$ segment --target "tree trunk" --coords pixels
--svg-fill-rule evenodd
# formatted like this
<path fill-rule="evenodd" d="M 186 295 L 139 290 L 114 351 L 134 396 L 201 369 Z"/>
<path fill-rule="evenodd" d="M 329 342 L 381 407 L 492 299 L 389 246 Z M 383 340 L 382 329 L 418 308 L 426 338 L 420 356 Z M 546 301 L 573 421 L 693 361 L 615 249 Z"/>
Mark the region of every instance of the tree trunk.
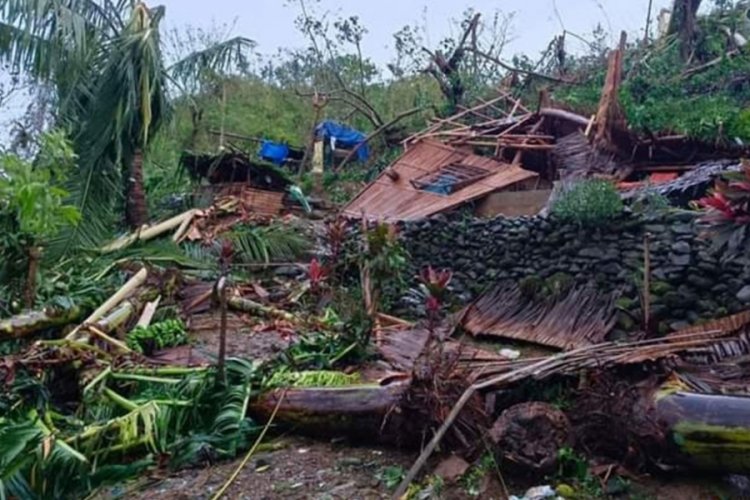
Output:
<path fill-rule="evenodd" d="M 137 148 L 130 163 L 128 174 L 125 183 L 126 209 L 126 222 L 128 226 L 135 229 L 140 227 L 146 223 L 148 219 L 146 199 L 143 178 L 143 153 L 141 148 Z"/>
<path fill-rule="evenodd" d="M 35 245 L 28 248 L 28 265 L 26 285 L 24 292 L 25 305 L 27 309 L 32 309 L 35 301 L 35 294 L 38 270 L 38 265 L 41 254 L 41 249 Z"/>
<path fill-rule="evenodd" d="M 366 442 L 378 441 L 389 442 L 401 440 L 408 440 L 408 436 L 399 436 L 398 428 L 402 425 L 400 412 L 392 410 L 399 405 L 410 386 L 411 381 L 407 379 L 383 385 L 372 384 L 337 387 L 282 388 L 268 391 L 260 395 L 249 407 L 249 414 L 261 420 L 267 420 L 283 394 L 283 398 L 275 421 L 283 427 L 293 427 L 296 431 L 316 436 L 329 435 L 339 436 L 343 435 Z"/>
<path fill-rule="evenodd" d="M 691 56 L 694 46 L 696 30 L 696 24 L 697 12 L 701 4 L 701 0 L 674 0 L 670 20 L 668 34 L 679 34 L 681 42 L 681 53 L 683 60 L 688 60 Z"/>
<path fill-rule="evenodd" d="M 59 310 L 49 308 L 41 311 L 33 311 L 9 318 L 0 321 L 0 339 L 17 338 L 25 337 L 49 328 L 57 326 L 62 326 L 71 323 L 81 316 L 82 310 L 76 306 L 71 306 L 69 309 Z"/>
<path fill-rule="evenodd" d="M 698 394 L 679 391 L 673 392 L 667 389 L 659 392 L 654 396 L 656 417 L 667 426 L 668 446 L 674 449 L 677 460 L 686 466 L 700 470 L 739 473 L 744 474 L 750 470 L 750 397 L 735 396 L 715 394 Z"/>

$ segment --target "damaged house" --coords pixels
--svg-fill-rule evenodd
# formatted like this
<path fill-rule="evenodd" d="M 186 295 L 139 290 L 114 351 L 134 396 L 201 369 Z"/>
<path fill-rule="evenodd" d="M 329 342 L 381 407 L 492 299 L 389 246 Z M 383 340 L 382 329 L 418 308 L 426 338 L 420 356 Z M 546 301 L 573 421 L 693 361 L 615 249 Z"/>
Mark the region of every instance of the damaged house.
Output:
<path fill-rule="evenodd" d="M 305 201 L 298 190 L 294 188 L 285 173 L 274 164 L 261 160 L 253 160 L 244 153 L 233 148 L 214 155 L 184 152 L 179 163 L 195 181 L 201 182 L 195 195 L 206 204 L 221 197 L 231 196 L 239 199 L 245 211 L 263 216 L 278 216 L 285 212 L 299 208 L 300 204 L 305 205 Z"/>
<path fill-rule="evenodd" d="M 391 221 L 414 220 L 456 208 L 476 200 L 485 204 L 492 193 L 519 191 L 533 189 L 538 179 L 538 174 L 514 165 L 474 154 L 434 141 L 427 140 L 417 144 L 405 152 L 399 159 L 353 199 L 343 210 L 347 216 L 358 217 L 365 213 L 366 217 L 375 218 Z"/>

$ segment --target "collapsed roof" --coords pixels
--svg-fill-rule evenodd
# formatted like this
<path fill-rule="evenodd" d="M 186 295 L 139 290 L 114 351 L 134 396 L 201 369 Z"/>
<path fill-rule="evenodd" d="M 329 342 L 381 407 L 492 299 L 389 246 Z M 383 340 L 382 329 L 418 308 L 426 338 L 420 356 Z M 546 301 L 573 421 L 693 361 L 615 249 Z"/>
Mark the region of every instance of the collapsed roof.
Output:
<path fill-rule="evenodd" d="M 502 189 L 517 186 L 524 181 L 536 179 L 539 175 L 508 163 L 470 153 L 435 141 L 426 140 L 409 147 L 403 155 L 344 207 L 343 214 L 352 217 L 362 217 L 392 221 L 415 220 L 452 209 Z"/>
<path fill-rule="evenodd" d="M 191 177 L 197 180 L 206 180 L 211 184 L 233 183 L 242 182 L 257 188 L 275 191 L 284 191 L 291 183 L 284 173 L 271 164 L 260 160 L 252 160 L 244 153 L 237 150 L 228 150 L 215 155 L 203 154 L 196 154 L 189 152 L 184 152 L 180 160 L 180 165 L 187 170 Z"/>

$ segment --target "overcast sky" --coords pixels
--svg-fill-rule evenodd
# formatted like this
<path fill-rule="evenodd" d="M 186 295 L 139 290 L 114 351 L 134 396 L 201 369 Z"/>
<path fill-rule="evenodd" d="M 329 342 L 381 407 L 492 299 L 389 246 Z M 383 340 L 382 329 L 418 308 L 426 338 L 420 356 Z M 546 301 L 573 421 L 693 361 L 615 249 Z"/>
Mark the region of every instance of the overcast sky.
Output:
<path fill-rule="evenodd" d="M 329 12 L 333 17 L 357 15 L 369 32 L 364 39 L 365 53 L 381 65 L 389 61 L 392 53 L 392 34 L 407 24 L 426 25 L 431 42 L 436 43 L 456 27 L 450 20 L 460 18 L 465 9 L 472 8 L 488 17 L 496 11 L 515 15 L 512 27 L 513 41 L 506 56 L 511 56 L 516 53 L 526 53 L 533 58 L 546 48 L 551 38 L 565 29 L 582 36 L 587 36 L 598 22 L 611 34 L 611 43 L 615 43 L 621 30 L 625 30 L 630 34 L 642 36 L 650 0 L 366 0 L 306 0 L 307 4 L 319 12 Z M 166 22 L 170 28 L 179 28 L 188 25 L 210 28 L 213 24 L 219 25 L 236 22 L 233 34 L 246 36 L 259 43 L 258 51 L 270 55 L 281 47 L 293 47 L 303 45 L 304 41 L 294 27 L 294 19 L 299 11 L 299 0 L 160 0 L 167 7 Z M 662 8 L 669 8 L 671 0 L 653 0 L 654 18 Z"/>
<path fill-rule="evenodd" d="M 498 11 L 513 16 L 511 28 L 511 41 L 504 53 L 506 59 L 518 53 L 528 54 L 534 61 L 548 45 L 552 37 L 565 30 L 587 38 L 598 23 L 609 33 L 610 45 L 614 45 L 621 30 L 627 31 L 632 41 L 634 36 L 642 37 L 650 0 L 350 0 L 306 0 L 308 7 L 320 14 L 327 13 L 330 19 L 357 15 L 368 31 L 363 42 L 364 53 L 382 67 L 393 57 L 392 35 L 407 24 L 426 28 L 427 46 L 434 46 L 444 37 L 455 34 L 455 20 L 460 19 L 463 12 L 470 8 L 490 19 Z M 148 5 L 164 4 L 167 10 L 165 22 L 167 30 L 182 29 L 188 26 L 206 29 L 228 25 L 234 27 L 228 35 L 249 37 L 258 43 L 257 51 L 265 55 L 271 55 L 281 48 L 293 48 L 305 46 L 305 41 L 293 24 L 299 12 L 299 0 L 154 0 L 149 0 Z M 11 121 L 25 108 L 26 98 L 17 98 L 0 110 L 0 146 L 6 139 Z M 671 6 L 671 0 L 653 0 L 654 19 L 661 9 Z M 569 37 L 568 51 L 576 51 L 575 40 Z"/>

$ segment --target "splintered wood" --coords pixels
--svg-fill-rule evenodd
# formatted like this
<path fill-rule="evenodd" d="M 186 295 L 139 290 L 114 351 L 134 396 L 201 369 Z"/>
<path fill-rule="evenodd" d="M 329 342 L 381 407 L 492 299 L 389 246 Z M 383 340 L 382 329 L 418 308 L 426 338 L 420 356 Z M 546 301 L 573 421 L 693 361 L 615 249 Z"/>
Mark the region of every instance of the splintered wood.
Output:
<path fill-rule="evenodd" d="M 469 307 L 464 319 L 463 328 L 474 335 L 484 335 L 501 337 L 526 341 L 558 348 L 565 350 L 578 348 L 602 342 L 613 327 L 616 320 L 615 303 L 618 293 L 603 294 L 591 286 L 575 288 L 560 298 L 541 302 L 527 299 L 516 284 L 508 284 L 499 286 L 481 297 Z"/>
<path fill-rule="evenodd" d="M 555 137 L 538 132 L 540 122 L 544 119 L 541 115 L 531 112 L 517 99 L 506 93 L 501 92 L 499 96 L 489 101 L 481 100 L 479 104 L 472 107 L 459 107 L 459 112 L 450 117 L 435 120 L 428 128 L 408 138 L 405 142 L 407 147 L 425 139 L 437 140 L 451 146 L 487 147 L 495 157 L 501 157 L 506 149 L 512 152 L 529 151 L 548 151 L 554 147 Z"/>

